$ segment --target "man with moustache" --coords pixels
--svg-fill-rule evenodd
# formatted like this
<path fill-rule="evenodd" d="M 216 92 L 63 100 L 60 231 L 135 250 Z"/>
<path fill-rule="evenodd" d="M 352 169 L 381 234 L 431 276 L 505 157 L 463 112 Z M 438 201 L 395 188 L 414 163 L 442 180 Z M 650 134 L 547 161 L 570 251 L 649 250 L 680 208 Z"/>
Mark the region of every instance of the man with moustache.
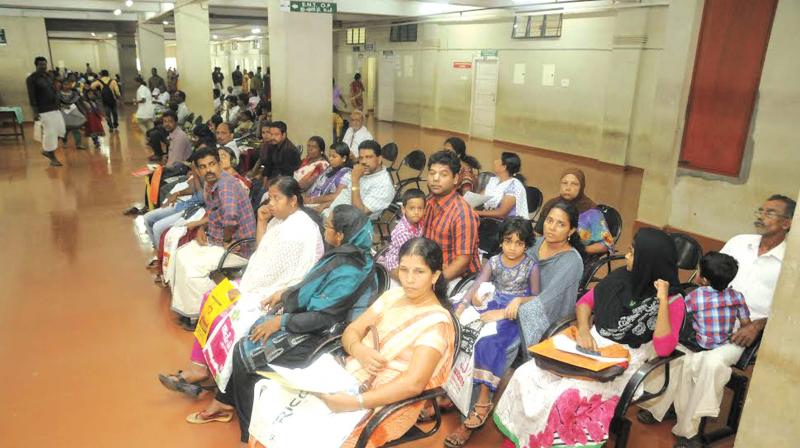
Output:
<path fill-rule="evenodd" d="M 236 178 L 224 172 L 219 163 L 219 155 L 217 149 L 203 148 L 195 152 L 194 157 L 198 173 L 205 181 L 204 193 L 205 201 L 205 209 L 209 212 L 203 223 L 199 228 L 194 240 L 177 250 L 175 261 L 176 274 L 172 287 L 172 309 L 184 318 L 194 320 L 198 317 L 203 294 L 214 287 L 214 282 L 209 279 L 209 274 L 216 268 L 221 257 L 229 246 L 235 241 L 246 238 L 254 238 L 256 229 L 255 216 L 249 200 L 248 194 Z M 232 254 L 226 260 L 226 266 L 243 265 L 254 249 L 253 242 L 238 247 L 236 251 L 240 256 Z"/>
<path fill-rule="evenodd" d="M 738 273 L 729 286 L 742 293 L 749 309 L 752 322 L 739 328 L 731 337 L 729 343 L 711 350 L 693 353 L 687 351 L 687 355 L 671 363 L 673 377 L 665 394 L 640 405 L 648 410 L 640 410 L 637 417 L 642 423 L 651 424 L 662 420 L 670 407 L 674 404 L 677 421 L 671 432 L 677 436 L 677 442 L 674 447 L 691 448 L 704 446 L 698 434 L 701 417 L 718 417 L 725 385 L 730 379 L 732 365 L 740 358 L 744 348 L 752 344 L 765 327 L 770 313 L 774 293 L 781 269 L 786 247 L 785 239 L 790 230 L 796 202 L 788 197 L 776 194 L 769 197 L 754 213 L 756 219 L 753 223 L 756 233 L 733 236 L 720 251 L 734 257 L 738 263 Z M 652 383 L 663 384 L 663 379 L 657 377 Z"/>

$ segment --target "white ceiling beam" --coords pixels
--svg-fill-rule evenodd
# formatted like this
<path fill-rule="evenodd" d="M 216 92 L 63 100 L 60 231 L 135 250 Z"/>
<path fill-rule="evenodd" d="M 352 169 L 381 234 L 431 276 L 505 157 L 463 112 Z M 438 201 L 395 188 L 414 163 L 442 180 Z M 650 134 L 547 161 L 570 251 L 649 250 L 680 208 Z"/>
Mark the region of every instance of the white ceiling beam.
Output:
<path fill-rule="evenodd" d="M 57 19 L 99 20 L 106 21 L 137 21 L 139 15 L 135 13 L 123 13 L 118 16 L 111 13 L 106 13 L 86 11 L 63 11 L 32 9 L 10 8 L 0 7 L 0 16 L 25 17 L 39 17 Z"/>
<path fill-rule="evenodd" d="M 119 8 L 124 12 L 160 12 L 160 3 L 156 2 L 135 1 L 132 7 L 124 7 L 124 1 L 114 2 L 102 0 L 62 0 L 55 2 L 52 0 L 0 0 L 0 8 L 16 8 L 67 11 L 73 10 L 78 11 L 111 12 L 115 9 Z"/>

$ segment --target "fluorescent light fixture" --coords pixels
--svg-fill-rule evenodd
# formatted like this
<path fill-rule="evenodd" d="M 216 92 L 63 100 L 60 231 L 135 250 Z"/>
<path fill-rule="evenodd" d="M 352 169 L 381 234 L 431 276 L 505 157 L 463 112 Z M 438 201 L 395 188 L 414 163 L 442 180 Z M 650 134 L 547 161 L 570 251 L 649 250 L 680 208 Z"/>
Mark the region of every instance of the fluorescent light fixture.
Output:
<path fill-rule="evenodd" d="M 122 12 L 121 9 L 118 8 L 113 11 L 113 14 L 118 16 L 121 15 Z"/>
<path fill-rule="evenodd" d="M 165 25 L 169 25 L 169 21 L 165 20 L 161 22 L 163 23 L 161 24 Z"/>
<path fill-rule="evenodd" d="M 174 9 L 174 4 L 172 3 L 161 3 L 161 8 L 162 12 L 165 11 L 169 11 Z"/>
<path fill-rule="evenodd" d="M 94 32 L 92 32 L 90 33 L 92 37 L 96 37 L 96 33 Z"/>
<path fill-rule="evenodd" d="M 108 38 L 112 38 L 113 36 L 113 34 L 112 33 L 108 33 Z"/>
<path fill-rule="evenodd" d="M 218 35 L 217 34 L 213 34 L 212 37 L 214 39 L 218 39 Z"/>
<path fill-rule="evenodd" d="M 252 28 L 251 31 L 252 34 L 259 34 L 261 33 L 261 29 L 257 27 L 256 28 Z"/>
<path fill-rule="evenodd" d="M 133 0 L 126 0 L 125 2 L 125 6 L 128 7 L 134 6 L 132 5 L 134 4 Z"/>

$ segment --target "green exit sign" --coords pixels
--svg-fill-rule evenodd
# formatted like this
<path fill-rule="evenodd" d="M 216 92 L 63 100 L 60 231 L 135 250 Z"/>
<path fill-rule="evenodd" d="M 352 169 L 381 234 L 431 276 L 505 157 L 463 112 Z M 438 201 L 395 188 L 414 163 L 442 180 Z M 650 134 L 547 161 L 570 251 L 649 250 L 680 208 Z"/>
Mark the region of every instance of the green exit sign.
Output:
<path fill-rule="evenodd" d="M 333 2 L 297 1 L 290 1 L 290 11 L 295 12 L 322 13 L 337 13 L 337 4 Z"/>

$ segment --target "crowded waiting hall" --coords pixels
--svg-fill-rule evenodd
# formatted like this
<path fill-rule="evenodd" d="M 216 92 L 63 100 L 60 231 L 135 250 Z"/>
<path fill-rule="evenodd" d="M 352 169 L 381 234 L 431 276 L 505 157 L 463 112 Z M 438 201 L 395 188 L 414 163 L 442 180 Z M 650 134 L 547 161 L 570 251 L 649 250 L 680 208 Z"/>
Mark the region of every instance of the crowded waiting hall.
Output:
<path fill-rule="evenodd" d="M 791 231 L 800 185 L 800 149 L 791 134 L 800 121 L 800 61 L 797 42 L 800 0 L 0 0 L 0 99 L 0 240 L 6 249 L 0 339 L 7 403 L 0 415 L 0 446 L 255 448 L 421 447 L 472 448 L 668 448 L 795 447 L 800 434 L 792 403 L 799 402 L 800 234 Z"/>

